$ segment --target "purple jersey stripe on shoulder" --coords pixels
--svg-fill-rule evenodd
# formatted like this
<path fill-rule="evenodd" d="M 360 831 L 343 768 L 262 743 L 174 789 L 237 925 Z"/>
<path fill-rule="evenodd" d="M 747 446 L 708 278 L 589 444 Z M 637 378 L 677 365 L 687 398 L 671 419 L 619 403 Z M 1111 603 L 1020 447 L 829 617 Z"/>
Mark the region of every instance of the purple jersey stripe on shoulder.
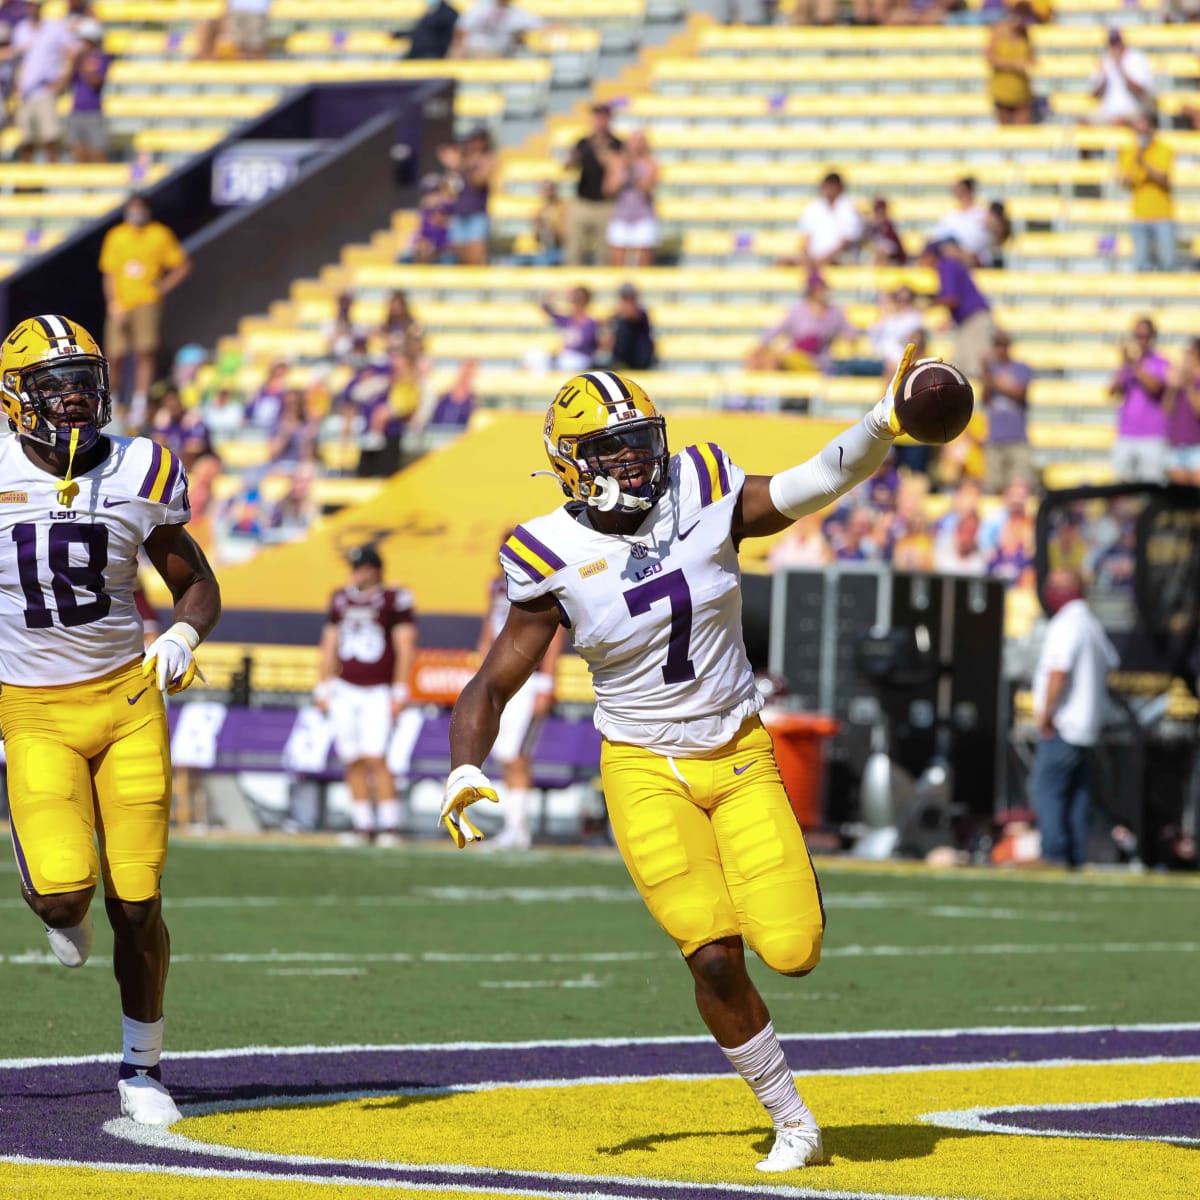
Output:
<path fill-rule="evenodd" d="M 17 865 L 25 887 L 31 895 L 38 895 L 33 886 L 24 853 L 18 836 L 15 822 L 10 814 L 9 822 L 11 836 L 14 848 Z"/>
<path fill-rule="evenodd" d="M 160 496 L 161 502 L 165 505 L 170 502 L 181 467 L 181 462 L 178 456 L 171 454 L 168 472 L 165 484 Z"/>
<path fill-rule="evenodd" d="M 163 446 L 156 442 L 152 445 L 151 464 L 143 483 L 140 488 L 138 495 L 144 499 L 148 499 L 152 491 L 161 466 Z"/>
<path fill-rule="evenodd" d="M 518 525 L 514 531 L 514 537 L 556 571 L 565 569 L 565 562 L 552 551 L 531 534 L 522 526 Z"/>
<path fill-rule="evenodd" d="M 521 558 L 506 546 L 502 546 L 500 550 L 500 556 L 517 566 L 534 582 L 541 582 L 543 578 L 542 574 L 533 566 Z"/>
<path fill-rule="evenodd" d="M 685 451 L 691 460 L 696 471 L 700 489 L 701 507 L 705 507 L 711 504 L 713 498 L 711 480 L 708 467 L 698 449 L 693 446 L 686 446 Z"/>
<path fill-rule="evenodd" d="M 708 447 L 712 454 L 717 465 L 719 483 L 723 497 L 730 494 L 730 486 L 728 474 L 725 463 L 725 457 L 719 447 L 712 443 L 707 443 Z"/>

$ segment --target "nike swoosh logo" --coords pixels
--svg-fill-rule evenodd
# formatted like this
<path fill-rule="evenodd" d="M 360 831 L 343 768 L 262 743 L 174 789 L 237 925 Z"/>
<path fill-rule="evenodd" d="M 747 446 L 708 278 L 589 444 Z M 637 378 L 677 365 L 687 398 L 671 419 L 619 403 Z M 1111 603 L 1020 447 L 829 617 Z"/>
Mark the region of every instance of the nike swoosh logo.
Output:
<path fill-rule="evenodd" d="M 130 500 L 114 500 L 106 497 L 103 501 L 103 505 L 105 508 L 109 508 L 121 505 L 128 504 Z"/>
<path fill-rule="evenodd" d="M 735 766 L 733 769 L 734 774 L 739 776 L 747 770 L 754 764 L 752 763 L 747 763 L 740 767 L 741 768 Z"/>
<path fill-rule="evenodd" d="M 681 531 L 679 535 L 680 540 L 686 540 L 689 535 L 698 527 L 699 520 L 685 531 Z"/>
<path fill-rule="evenodd" d="M 131 697 L 127 696 L 126 698 L 127 704 L 133 706 L 148 689 L 149 688 L 144 688 Z"/>
<path fill-rule="evenodd" d="M 839 457 L 839 472 L 841 471 L 843 466 L 844 452 L 843 448 L 839 443 L 838 447 Z"/>

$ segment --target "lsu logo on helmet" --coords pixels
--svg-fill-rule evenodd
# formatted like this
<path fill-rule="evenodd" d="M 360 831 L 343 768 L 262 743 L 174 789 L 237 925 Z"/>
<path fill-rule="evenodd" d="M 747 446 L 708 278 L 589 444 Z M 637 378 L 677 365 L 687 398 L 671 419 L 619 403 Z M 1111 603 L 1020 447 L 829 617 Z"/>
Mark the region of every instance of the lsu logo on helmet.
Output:
<path fill-rule="evenodd" d="M 73 427 L 82 427 L 78 443 L 81 449 L 97 440 L 100 430 L 112 419 L 107 362 L 96 340 L 84 327 L 61 315 L 45 315 L 25 319 L 14 328 L 0 348 L 0 405 L 15 433 L 60 448 Z M 81 396 L 92 401 L 91 414 L 85 421 L 67 412 L 63 402 L 68 396 Z"/>
<path fill-rule="evenodd" d="M 564 384 L 547 410 L 543 437 L 549 461 L 567 496 L 602 510 L 634 512 L 647 509 L 665 492 L 670 474 L 665 422 L 643 388 L 632 380 L 610 371 L 600 370 L 578 374 Z"/>

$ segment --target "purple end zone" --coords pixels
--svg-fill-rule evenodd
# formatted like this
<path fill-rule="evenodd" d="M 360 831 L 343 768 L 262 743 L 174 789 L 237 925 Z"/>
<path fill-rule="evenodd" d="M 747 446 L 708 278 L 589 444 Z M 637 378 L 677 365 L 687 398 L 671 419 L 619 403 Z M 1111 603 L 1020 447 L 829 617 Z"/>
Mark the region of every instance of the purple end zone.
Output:
<path fill-rule="evenodd" d="M 620 1076 L 645 1079 L 668 1074 L 730 1073 L 725 1058 L 713 1043 L 681 1042 L 453 1048 L 411 1048 L 221 1056 L 170 1055 L 164 1062 L 164 1080 L 186 1112 L 188 1104 L 224 1105 L 266 1097 L 309 1098 L 346 1093 L 390 1092 L 490 1082 Z M 375 1181 L 390 1180 L 449 1187 L 470 1183 L 550 1196 L 579 1189 L 578 1182 L 493 1170 L 474 1174 L 332 1161 L 313 1165 L 212 1154 L 200 1143 L 191 1150 L 135 1144 L 104 1133 L 103 1124 L 117 1116 L 116 1067 L 111 1062 L 0 1068 L 0 1156 L 75 1162 L 86 1165 L 127 1164 L 151 1170 L 160 1167 L 254 1170 L 266 1174 Z M 1032 1064 L 1062 1059 L 1088 1062 L 1147 1057 L 1200 1057 L 1200 1028 L 1169 1030 L 1026 1031 L 834 1038 L 796 1037 L 783 1039 L 795 1071 L 848 1068 L 935 1067 L 943 1065 L 998 1062 Z M 594 1193 L 652 1200 L 716 1200 L 729 1194 L 718 1186 L 677 1187 L 659 1182 L 596 1182 L 586 1185 Z M 1190 1115 L 1182 1107 L 1177 1116 L 1186 1123 Z M 403 1147 L 394 1148 L 395 1158 L 403 1160 Z"/>
<path fill-rule="evenodd" d="M 981 1115 L 980 1120 L 985 1124 L 1008 1126 L 1036 1131 L 1056 1131 L 1094 1137 L 1135 1137 L 1147 1140 L 1199 1142 L 1200 1138 L 1200 1100 L 1184 1099 L 1142 1104 L 1115 1104 L 1078 1109 L 997 1110 Z"/>

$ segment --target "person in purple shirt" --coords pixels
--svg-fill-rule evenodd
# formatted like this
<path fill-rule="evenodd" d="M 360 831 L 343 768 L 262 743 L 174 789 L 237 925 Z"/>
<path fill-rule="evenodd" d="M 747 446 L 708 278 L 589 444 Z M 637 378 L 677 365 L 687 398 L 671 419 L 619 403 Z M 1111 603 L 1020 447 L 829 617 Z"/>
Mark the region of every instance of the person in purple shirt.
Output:
<path fill-rule="evenodd" d="M 1000 494 L 1013 478 L 1029 479 L 1033 477 L 1031 453 L 1027 431 L 1028 389 L 1034 373 L 1031 367 L 1011 357 L 1011 338 L 1007 332 L 997 329 L 994 335 L 992 352 L 984 359 L 978 397 L 988 416 L 988 433 L 984 448 L 985 467 L 984 488 L 990 494 Z"/>
<path fill-rule="evenodd" d="M 474 389 L 474 381 L 478 365 L 474 359 L 466 359 L 461 364 L 454 382 L 449 389 L 440 396 L 426 424 L 430 428 L 441 430 L 466 428 L 477 401 Z"/>
<path fill-rule="evenodd" d="M 1168 472 L 1172 482 L 1200 486 L 1200 339 L 1193 339 L 1187 346 L 1180 369 L 1171 373 L 1165 403 L 1167 410 Z"/>
<path fill-rule="evenodd" d="M 933 269 L 938 277 L 938 290 L 931 300 L 931 305 L 947 307 L 955 331 L 954 362 L 969 378 L 979 378 L 985 357 L 991 352 L 995 330 L 990 304 L 976 285 L 971 271 L 954 242 L 930 241 L 923 249 L 919 261 L 921 266 Z"/>
<path fill-rule="evenodd" d="M 280 361 L 273 364 L 267 378 L 259 392 L 251 399 L 245 410 L 245 422 L 253 428 L 265 432 L 270 432 L 275 428 L 282 408 L 283 395 L 287 389 L 288 363 Z"/>
<path fill-rule="evenodd" d="M 62 90 L 72 89 L 73 108 L 67 123 L 68 139 L 75 162 L 107 162 L 109 150 L 109 134 L 102 106 L 102 95 L 111 59 L 102 50 L 103 29 L 99 21 L 89 17 L 80 21 L 76 30 L 78 40 L 69 59 L 62 83 Z"/>
<path fill-rule="evenodd" d="M 1110 381 L 1109 394 L 1118 400 L 1117 436 L 1113 449 L 1113 466 L 1117 478 L 1124 481 L 1165 482 L 1167 478 L 1168 441 L 1167 411 L 1165 405 L 1169 367 L 1168 360 L 1155 350 L 1156 328 L 1150 318 L 1142 317 L 1135 323 L 1132 342 L 1124 339 L 1120 345 L 1121 364 Z"/>
<path fill-rule="evenodd" d="M 531 368 L 545 370 L 552 366 L 557 370 L 572 374 L 590 370 L 595 363 L 599 344 L 600 325 L 589 313 L 592 296 L 588 287 L 574 287 L 567 295 L 565 312 L 561 300 L 553 295 L 547 295 L 542 301 L 542 309 L 563 335 L 560 347 L 553 356 L 547 356 L 544 352 L 532 351 L 526 361 Z"/>
<path fill-rule="evenodd" d="M 456 197 L 449 227 L 449 240 L 457 262 L 468 265 L 482 265 L 487 263 L 489 230 L 488 207 L 491 182 L 496 163 L 490 135 L 486 130 L 476 130 L 463 139 L 459 145 L 450 149 L 445 161 L 456 178 Z"/>

